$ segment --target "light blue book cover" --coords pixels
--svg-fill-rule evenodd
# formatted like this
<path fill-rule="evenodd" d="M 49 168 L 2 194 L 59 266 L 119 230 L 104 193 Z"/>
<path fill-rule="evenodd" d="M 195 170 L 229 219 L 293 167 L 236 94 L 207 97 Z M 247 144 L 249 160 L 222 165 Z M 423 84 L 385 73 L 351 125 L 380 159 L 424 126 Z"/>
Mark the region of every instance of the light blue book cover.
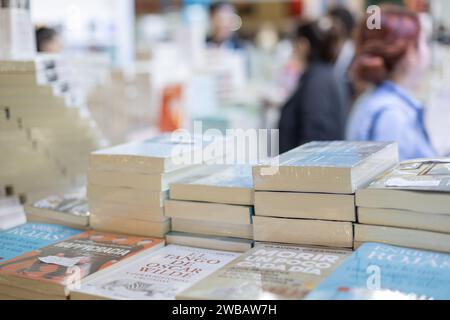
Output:
<path fill-rule="evenodd" d="M 373 155 L 387 148 L 391 148 L 394 156 L 397 151 L 397 147 L 394 143 L 378 142 L 354 142 L 336 141 L 334 142 L 312 142 L 299 147 L 279 156 L 279 161 L 281 166 L 308 167 L 336 167 L 351 168 L 366 160 Z"/>
<path fill-rule="evenodd" d="M 49 245 L 79 234 L 83 232 L 83 231 L 57 225 L 44 224 L 38 223 L 28 223 L 23 225 L 6 231 L 0 232 L 0 262 L 6 261 L 26 253 Z"/>
<path fill-rule="evenodd" d="M 307 300 L 445 300 L 450 299 L 450 254 L 444 254 L 404 248 L 381 244 L 367 243 L 362 246 L 351 256 L 332 274 L 307 296 Z"/>

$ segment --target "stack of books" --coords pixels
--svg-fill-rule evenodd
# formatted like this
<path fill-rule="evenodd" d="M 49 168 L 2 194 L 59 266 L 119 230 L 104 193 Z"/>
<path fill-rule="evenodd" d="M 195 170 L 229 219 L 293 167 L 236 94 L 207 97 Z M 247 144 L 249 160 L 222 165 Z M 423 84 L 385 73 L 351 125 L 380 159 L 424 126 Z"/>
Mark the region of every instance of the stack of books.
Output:
<path fill-rule="evenodd" d="M 90 158 L 90 169 L 88 175 L 88 197 L 91 216 L 90 221 L 91 227 L 98 230 L 117 232 L 124 232 L 130 234 L 144 236 L 164 237 L 171 229 L 170 219 L 164 215 L 164 200 L 168 198 L 169 183 L 175 179 L 182 178 L 191 174 L 208 159 L 206 154 L 203 158 L 203 150 L 210 144 L 201 138 L 196 138 L 180 141 L 174 141 L 170 135 L 164 135 L 152 139 L 123 145 L 93 153 Z M 200 153 L 199 161 L 194 161 L 193 157 L 194 153 Z"/>
<path fill-rule="evenodd" d="M 0 231 L 7 230 L 23 224 L 27 221 L 23 207 L 17 197 L 8 197 L 0 196 Z"/>
<path fill-rule="evenodd" d="M 56 224 L 81 229 L 87 229 L 89 226 L 89 211 L 85 188 L 64 195 L 54 195 L 25 206 L 26 217 L 29 222 L 38 222 Z"/>
<path fill-rule="evenodd" d="M 5 164 L 0 167 L 1 182 L 5 181 L 16 189 L 16 193 L 26 194 L 31 202 L 48 195 L 63 190 L 67 190 L 81 182 L 85 183 L 85 175 L 87 171 L 89 153 L 99 148 L 101 141 L 95 129 L 95 124 L 83 111 L 81 107 L 69 105 L 64 94 L 58 95 L 53 91 L 53 85 L 58 76 L 51 67 L 54 66 L 43 61 L 0 61 L 0 87 L 1 112 L 6 114 L 8 123 L 2 119 L 0 123 L 0 130 L 9 131 L 8 136 L 15 134 L 13 142 L 11 137 L 8 142 L 0 140 L 0 147 L 8 152 L 2 153 L 1 157 Z M 8 143 L 14 143 L 14 147 L 9 147 Z M 32 157 L 34 161 L 24 161 Z M 19 137 L 21 147 L 18 146 Z M 18 135 L 26 136 L 26 139 Z"/>
<path fill-rule="evenodd" d="M 177 294 L 221 268 L 237 258 L 240 254 L 173 245 L 169 245 L 153 254 L 131 259 L 120 268 L 109 269 L 95 274 L 83 280 L 80 287 L 71 293 L 71 300 L 174 300 Z"/>
<path fill-rule="evenodd" d="M 152 251 L 160 248 L 164 245 L 164 241 L 160 239 L 132 237 L 121 235 L 103 233 L 92 231 L 87 231 L 70 238 L 22 255 L 5 262 L 0 263 L 0 295 L 18 299 L 47 300 L 64 300 L 70 297 L 70 292 L 78 287 L 82 279 L 101 270 L 119 268 L 123 265 L 128 263 L 127 259 L 134 256 L 142 256 L 149 255 Z"/>
<path fill-rule="evenodd" d="M 351 251 L 272 244 L 257 244 L 255 248 L 203 280 L 177 295 L 177 299 L 182 300 L 301 300 L 322 281 L 340 266 L 343 261 L 350 255 Z"/>
<path fill-rule="evenodd" d="M 345 142 L 312 142 L 284 154 L 280 156 L 269 164 L 258 165 L 253 168 L 254 183 L 256 191 L 255 196 L 255 218 L 254 223 L 255 241 L 321 246 L 340 248 L 353 248 L 353 224 L 356 220 L 355 198 L 354 193 L 360 188 L 367 185 L 372 179 L 394 166 L 398 163 L 398 149 L 396 144 L 389 143 Z"/>
<path fill-rule="evenodd" d="M 358 222 L 355 226 L 355 246 L 357 247 L 365 242 L 378 242 L 420 249 L 450 252 L 450 159 L 424 159 L 404 162 L 391 171 L 375 180 L 370 186 L 357 192 L 356 201 L 358 208 Z"/>
<path fill-rule="evenodd" d="M 170 200 L 165 200 L 165 215 L 171 218 L 173 232 L 167 235 L 166 242 L 174 244 L 193 246 L 209 249 L 245 252 L 253 247 L 253 220 L 254 210 L 253 206 L 254 196 L 251 166 L 241 165 L 225 167 L 213 174 L 205 172 L 197 176 L 175 182 L 170 187 Z M 205 171 L 209 171 L 206 165 Z"/>
<path fill-rule="evenodd" d="M 306 299 L 310 300 L 450 300 L 450 294 L 450 254 L 445 254 L 411 249 L 376 243 L 365 243 L 352 256 L 342 263 L 340 267 L 319 285 Z"/>

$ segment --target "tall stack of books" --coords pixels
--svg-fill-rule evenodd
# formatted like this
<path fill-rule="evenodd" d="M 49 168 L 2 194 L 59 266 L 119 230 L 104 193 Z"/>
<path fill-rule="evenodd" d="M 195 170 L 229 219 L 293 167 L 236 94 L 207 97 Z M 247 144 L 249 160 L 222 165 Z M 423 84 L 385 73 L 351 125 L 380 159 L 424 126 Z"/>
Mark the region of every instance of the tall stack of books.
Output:
<path fill-rule="evenodd" d="M 167 235 L 167 243 L 200 247 L 208 249 L 223 250 L 242 252 L 248 251 L 253 246 L 253 215 L 254 211 L 253 204 L 254 195 L 252 179 L 252 166 L 240 165 L 235 165 L 220 170 L 212 174 L 208 172 L 183 180 L 175 182 L 170 186 L 170 200 L 165 200 L 165 215 L 171 218 L 173 232 Z"/>
<path fill-rule="evenodd" d="M 208 157 L 203 151 L 210 143 L 202 138 L 194 138 L 181 141 L 172 141 L 171 135 L 164 135 L 156 138 L 123 145 L 93 153 L 90 158 L 90 168 L 88 176 L 88 197 L 91 214 L 90 223 L 92 228 L 105 231 L 122 232 L 136 235 L 147 236 L 164 237 L 170 230 L 171 225 L 170 219 L 164 216 L 164 201 L 168 196 L 169 183 L 175 179 L 183 178 L 193 173 Z M 194 153 L 199 156 L 198 161 L 194 160 Z"/>
<path fill-rule="evenodd" d="M 355 245 L 358 246 L 365 242 L 378 242 L 420 249 L 450 252 L 450 159 L 425 159 L 408 161 L 401 164 L 391 171 L 375 180 L 370 186 L 357 192 L 356 201 L 358 208 L 358 222 L 355 226 Z"/>
<path fill-rule="evenodd" d="M 20 299 L 45 300 L 64 300 L 70 297 L 70 292 L 78 287 L 82 279 L 101 270 L 118 268 L 127 263 L 129 258 L 149 255 L 152 251 L 164 247 L 164 241 L 159 239 L 134 237 L 91 231 L 87 231 L 67 239 L 27 253 L 4 262 L 0 263 L 0 295 Z"/>
<path fill-rule="evenodd" d="M 177 294 L 221 268 L 237 258 L 239 254 L 235 253 L 180 246 L 170 245 L 152 254 L 131 260 L 120 268 L 108 269 L 93 275 L 83 280 L 80 287 L 71 294 L 71 300 L 83 300 L 87 299 L 104 300 L 174 300 Z"/>
<path fill-rule="evenodd" d="M 83 188 L 64 195 L 56 195 L 50 196 L 25 206 L 26 215 L 29 222 L 36 222 L 57 224 L 80 229 L 87 229 L 89 226 L 89 211 L 85 188 Z"/>
<path fill-rule="evenodd" d="M 8 197 L 0 195 L 0 231 L 7 230 L 26 223 L 26 219 L 24 210 L 18 198 L 16 197 Z"/>
<path fill-rule="evenodd" d="M 39 150 L 44 155 L 34 161 L 32 169 L 29 161 L 16 161 L 27 157 L 15 155 L 10 161 L 14 170 L 4 166 L 0 166 L 0 175 L 7 175 L 10 184 L 16 188 L 18 193 L 27 194 L 31 201 L 36 200 L 57 191 L 69 189 L 77 182 L 82 181 L 87 171 L 89 153 L 98 148 L 100 141 L 94 130 L 94 126 L 90 118 L 83 115 L 80 108 L 67 105 L 65 97 L 61 95 L 55 95 L 51 84 L 58 79 L 54 70 L 50 69 L 53 65 L 45 60 L 37 61 L 0 61 L 0 96 L 2 112 L 6 113 L 10 122 L 9 127 L 18 124 L 28 138 L 28 143 Z M 41 170 L 44 165 L 53 169 Z M 15 147 L 17 153 L 20 148 Z"/>
<path fill-rule="evenodd" d="M 256 191 L 255 198 L 255 218 L 254 223 L 255 241 L 321 246 L 341 248 L 353 248 L 353 224 L 356 220 L 355 197 L 355 191 L 366 185 L 375 177 L 394 166 L 398 163 L 398 149 L 396 144 L 388 143 L 342 142 L 312 142 L 284 154 L 270 163 L 253 167 L 254 182 Z"/>

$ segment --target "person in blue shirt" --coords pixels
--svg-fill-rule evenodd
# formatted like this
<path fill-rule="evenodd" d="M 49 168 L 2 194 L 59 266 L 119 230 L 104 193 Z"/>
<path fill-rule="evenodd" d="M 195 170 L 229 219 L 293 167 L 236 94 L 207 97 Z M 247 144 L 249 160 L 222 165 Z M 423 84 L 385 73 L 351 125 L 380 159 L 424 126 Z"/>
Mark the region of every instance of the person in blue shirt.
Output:
<path fill-rule="evenodd" d="M 419 19 L 417 15 L 403 8 L 395 6 L 383 6 L 381 12 L 381 28 L 369 28 L 365 21 L 360 28 L 357 38 L 357 51 L 352 70 L 353 77 L 358 82 L 368 83 L 368 89 L 356 103 L 349 120 L 347 131 L 347 139 L 353 141 L 393 141 L 398 143 L 401 160 L 436 157 L 437 153 L 431 142 L 425 126 L 424 111 L 423 107 L 412 95 L 429 65 L 430 59 L 428 44 Z"/>

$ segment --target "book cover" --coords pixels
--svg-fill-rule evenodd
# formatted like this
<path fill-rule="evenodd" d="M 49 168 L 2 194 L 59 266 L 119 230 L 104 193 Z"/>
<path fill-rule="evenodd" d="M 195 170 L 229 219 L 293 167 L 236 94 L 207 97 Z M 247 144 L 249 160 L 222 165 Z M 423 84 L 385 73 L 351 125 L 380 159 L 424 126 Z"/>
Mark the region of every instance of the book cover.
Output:
<path fill-rule="evenodd" d="M 351 253 L 350 251 L 319 248 L 269 244 L 257 244 L 256 247 L 222 269 L 178 295 L 178 299 L 188 299 L 201 300 L 205 299 L 220 300 L 295 300 L 302 299 L 314 288 L 338 267 Z"/>
<path fill-rule="evenodd" d="M 33 280 L 53 285 L 58 285 L 64 287 L 77 284 L 76 282 L 100 270 L 110 267 L 123 260 L 147 250 L 155 249 L 164 245 L 164 241 L 159 239 L 135 237 L 91 231 L 83 233 L 40 249 L 36 250 L 0 264 L 0 284 L 16 286 L 18 282 L 23 283 L 29 280 Z M 44 286 L 34 286 L 30 283 L 30 287 L 36 290 L 43 290 Z"/>
<path fill-rule="evenodd" d="M 26 253 L 52 244 L 81 233 L 82 231 L 66 227 L 55 225 L 36 223 L 28 223 L 13 229 L 1 232 L 0 233 L 0 263 L 11 259 Z"/>
<path fill-rule="evenodd" d="M 194 283 L 202 279 L 233 260 L 240 254 L 234 253 L 170 245 L 149 256 L 145 256 L 115 270 L 93 277 L 82 282 L 81 289 L 76 292 L 74 296 L 78 293 L 111 299 L 124 300 L 173 300 L 178 293 Z"/>
<path fill-rule="evenodd" d="M 313 300 L 403 300 L 418 299 L 425 300 L 433 299 L 437 300 L 450 299 L 450 255 L 411 249 L 375 243 L 365 243 L 329 277 L 314 290 L 307 298 Z"/>
<path fill-rule="evenodd" d="M 391 189 L 406 190 L 421 191 L 444 192 L 450 192 L 450 158 L 445 159 L 422 159 L 403 162 L 397 167 L 385 175 L 373 182 L 369 187 L 373 189 Z"/>

